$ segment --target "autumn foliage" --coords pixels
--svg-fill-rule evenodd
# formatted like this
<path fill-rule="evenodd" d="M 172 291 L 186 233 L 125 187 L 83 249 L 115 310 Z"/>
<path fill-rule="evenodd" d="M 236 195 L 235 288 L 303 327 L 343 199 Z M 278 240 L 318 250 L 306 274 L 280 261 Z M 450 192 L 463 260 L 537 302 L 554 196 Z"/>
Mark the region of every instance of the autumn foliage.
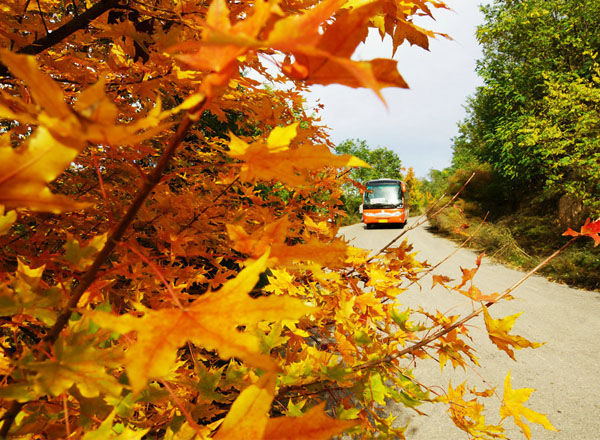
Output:
<path fill-rule="evenodd" d="M 414 25 L 411 18 L 445 6 L 438 1 L 280 0 L 190 2 L 102 0 L 95 2 L 41 0 L 37 2 L 5 2 L 0 10 L 2 29 L 0 108 L 0 270 L 0 347 L 2 422 L 0 436 L 32 438 L 300 439 L 323 439 L 346 432 L 359 437 L 403 437 L 405 428 L 395 424 L 384 403 L 391 399 L 415 409 L 424 401 L 448 405 L 450 418 L 468 434 L 503 438 L 501 426 L 485 425 L 479 400 L 489 394 L 450 387 L 446 394 L 432 395 L 413 369 L 413 359 L 433 356 L 456 367 L 477 361 L 467 341 L 466 317 L 433 315 L 401 306 L 402 291 L 427 271 L 406 242 L 387 248 L 375 258 L 335 237 L 343 168 L 367 165 L 352 156 L 332 154 L 325 130 L 304 110 L 302 93 L 309 84 L 337 84 L 369 88 L 379 95 L 382 87 L 406 87 L 393 59 L 356 61 L 350 57 L 371 28 L 393 39 L 394 49 L 405 41 L 426 48 L 434 33 Z M 511 417 L 529 435 L 521 416 L 553 429 L 545 417 L 523 406 L 531 390 L 512 390 L 508 376 L 500 418 Z M 493 319 L 484 305 L 472 315 L 483 313 L 492 342 L 506 352 L 536 344 L 509 333 L 516 317 Z M 473 286 L 474 268 L 456 286 L 443 277 L 437 281 L 477 302 L 499 301 L 511 295 L 485 296 Z"/>

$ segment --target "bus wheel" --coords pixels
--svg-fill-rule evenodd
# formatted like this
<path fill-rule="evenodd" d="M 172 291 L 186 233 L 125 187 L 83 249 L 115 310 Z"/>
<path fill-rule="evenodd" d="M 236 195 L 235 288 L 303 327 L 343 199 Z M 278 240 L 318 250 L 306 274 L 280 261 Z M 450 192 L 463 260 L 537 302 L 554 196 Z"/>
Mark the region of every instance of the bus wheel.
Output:
<path fill-rule="evenodd" d="M 367 223 L 366 225 L 366 229 L 371 229 L 373 228 L 373 224 Z"/>

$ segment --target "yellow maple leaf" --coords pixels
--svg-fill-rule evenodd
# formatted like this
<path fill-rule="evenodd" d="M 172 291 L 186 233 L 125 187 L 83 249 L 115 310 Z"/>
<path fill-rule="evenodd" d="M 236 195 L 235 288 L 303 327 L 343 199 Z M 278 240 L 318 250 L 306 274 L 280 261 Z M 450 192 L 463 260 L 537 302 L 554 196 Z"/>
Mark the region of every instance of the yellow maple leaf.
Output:
<path fill-rule="evenodd" d="M 312 408 L 300 417 L 281 417 L 269 418 L 268 414 L 275 394 L 275 374 L 270 373 L 264 375 L 254 384 L 243 390 L 235 401 L 214 438 L 218 440 L 234 439 L 239 440 L 254 440 L 267 439 L 290 440 L 326 440 L 358 424 L 356 420 L 337 420 L 330 417 L 324 411 L 325 402 Z"/>
<path fill-rule="evenodd" d="M 17 219 L 17 215 L 16 211 L 9 211 L 5 213 L 5 207 L 2 205 L 0 205 L 0 235 L 4 235 L 4 234 L 8 233 L 11 227 Z"/>
<path fill-rule="evenodd" d="M 24 207 L 34 210 L 58 213 L 68 210 L 75 210 L 85 208 L 88 204 L 74 201 L 63 195 L 54 194 L 47 188 L 47 183 L 55 179 L 71 162 L 80 152 L 63 144 L 56 140 L 45 127 L 41 127 L 28 139 L 27 144 L 17 149 L 0 146 L 0 204 L 13 207 Z"/>
<path fill-rule="evenodd" d="M 276 127 L 272 130 L 267 139 L 267 145 L 270 151 L 273 152 L 283 151 L 287 149 L 291 141 L 296 137 L 297 133 L 297 128 L 299 124 L 297 122 L 285 127 Z"/>
<path fill-rule="evenodd" d="M 271 132 L 266 142 L 260 141 L 249 144 L 230 133 L 229 152 L 230 156 L 243 162 L 241 167 L 240 178 L 247 181 L 264 180 L 277 180 L 292 186 L 300 186 L 305 183 L 305 178 L 302 174 L 303 170 L 321 169 L 328 166 L 333 167 L 370 167 L 367 163 L 351 155 L 334 155 L 326 145 L 301 145 L 293 150 L 287 147 L 296 134 L 296 123 L 284 128 L 278 127 Z"/>
<path fill-rule="evenodd" d="M 92 431 L 87 431 L 82 438 L 82 440 L 105 440 L 109 439 L 118 440 L 141 440 L 150 429 L 150 428 L 135 430 L 127 426 L 121 429 L 117 435 L 116 431 L 113 426 L 114 420 L 117 413 L 117 409 L 114 409 L 100 425 L 98 428 Z"/>
<path fill-rule="evenodd" d="M 531 431 L 529 426 L 523 422 L 521 415 L 531 422 L 542 425 L 545 429 L 553 431 L 558 431 L 549 421 L 545 415 L 532 410 L 522 405 L 527 401 L 534 390 L 530 388 L 512 389 L 511 384 L 511 375 L 510 370 L 505 379 L 504 388 L 503 404 L 500 410 L 500 414 L 503 419 L 510 416 L 513 417 L 515 424 L 519 426 L 527 438 L 531 439 Z"/>
<path fill-rule="evenodd" d="M 268 415 L 274 395 L 276 374 L 265 374 L 256 383 L 251 385 L 242 391 L 232 405 L 230 410 L 223 422 L 214 438 L 218 440 L 232 439 L 239 440 L 254 440 L 263 438 L 268 419 Z"/>
<path fill-rule="evenodd" d="M 237 277 L 226 282 L 221 289 L 205 294 L 184 308 L 167 308 L 159 310 L 147 310 L 141 318 L 130 315 L 117 316 L 102 312 L 87 312 L 93 321 L 100 326 L 122 333 L 137 331 L 137 341 L 128 349 L 126 357 L 126 369 L 134 392 L 139 392 L 145 387 L 148 379 L 165 377 L 176 359 L 177 349 L 188 341 L 211 350 L 216 350 L 223 359 L 236 357 L 255 367 L 274 372 L 278 368 L 272 358 L 261 353 L 260 342 L 256 336 L 247 332 L 237 331 L 240 325 L 252 325 L 262 321 L 288 319 L 296 319 L 316 309 L 304 304 L 301 300 L 285 296 L 272 296 L 253 299 L 248 294 L 258 281 L 260 273 L 264 270 L 269 253 L 249 264 Z"/>
<path fill-rule="evenodd" d="M 509 331 L 511 330 L 516 320 L 522 313 L 515 314 L 502 319 L 494 319 L 490 316 L 486 306 L 483 309 L 485 323 L 490 339 L 499 349 L 504 351 L 515 361 L 514 353 L 510 346 L 514 347 L 517 350 L 524 348 L 536 348 L 542 346 L 543 343 L 532 342 L 518 335 L 509 335 Z"/>
<path fill-rule="evenodd" d="M 504 430 L 501 426 L 495 425 L 487 425 L 485 421 L 485 417 L 483 413 L 484 405 L 477 401 L 477 399 L 465 400 L 465 382 L 453 389 L 450 381 L 446 395 L 438 397 L 437 401 L 449 404 L 448 413 L 457 427 L 477 438 L 492 438 L 505 439 Z"/>

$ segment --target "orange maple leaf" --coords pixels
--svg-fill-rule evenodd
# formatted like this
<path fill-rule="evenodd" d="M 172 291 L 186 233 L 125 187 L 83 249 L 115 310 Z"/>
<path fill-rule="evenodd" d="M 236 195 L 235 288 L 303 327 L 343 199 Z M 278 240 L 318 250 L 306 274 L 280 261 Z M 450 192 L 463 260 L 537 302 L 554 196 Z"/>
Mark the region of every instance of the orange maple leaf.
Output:
<path fill-rule="evenodd" d="M 579 232 L 574 231 L 573 229 L 569 228 L 562 235 L 569 236 L 575 236 L 573 237 L 582 236 L 588 236 L 594 240 L 594 246 L 600 245 L 600 219 L 593 222 L 592 223 L 588 217 L 585 223 Z"/>
<path fill-rule="evenodd" d="M 292 440 L 327 440 L 358 424 L 358 421 L 350 420 L 337 420 L 330 417 L 324 411 L 325 402 L 312 408 L 300 417 L 283 417 L 269 418 L 268 413 L 275 395 L 275 374 L 267 373 L 254 384 L 243 390 L 235 401 L 214 438 L 218 440 L 234 439 L 239 440 L 258 440 L 263 439 Z"/>
<path fill-rule="evenodd" d="M 267 439 L 290 440 L 327 440 L 359 424 L 358 420 L 338 420 L 330 417 L 324 412 L 325 402 L 324 402 L 312 408 L 303 415 L 299 417 L 282 417 L 270 418 L 267 423 L 264 438 Z"/>
<path fill-rule="evenodd" d="M 158 310 L 146 310 L 143 317 L 139 318 L 129 314 L 117 316 L 97 311 L 88 312 L 88 316 L 99 326 L 109 328 L 122 334 L 137 330 L 137 341 L 128 349 L 126 357 L 126 369 L 134 392 L 139 392 L 145 387 L 148 379 L 164 377 L 175 362 L 178 348 L 188 341 L 211 350 L 216 350 L 223 359 L 236 357 L 255 367 L 274 372 L 278 368 L 272 358 L 261 353 L 259 341 L 252 333 L 238 331 L 239 325 L 250 325 L 269 320 L 296 319 L 315 310 L 299 300 L 285 296 L 272 296 L 253 299 L 248 294 L 256 284 L 268 258 L 267 253 L 240 272 L 237 277 L 226 282 L 221 289 L 205 294 L 184 308 L 169 308 Z"/>

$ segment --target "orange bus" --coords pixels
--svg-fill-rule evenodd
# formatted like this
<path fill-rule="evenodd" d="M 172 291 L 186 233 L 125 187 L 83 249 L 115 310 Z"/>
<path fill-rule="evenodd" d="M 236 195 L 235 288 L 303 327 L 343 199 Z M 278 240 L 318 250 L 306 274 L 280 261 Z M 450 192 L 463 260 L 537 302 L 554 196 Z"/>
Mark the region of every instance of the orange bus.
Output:
<path fill-rule="evenodd" d="M 366 190 L 363 194 L 362 216 L 363 222 L 369 230 L 378 224 L 395 224 L 402 228 L 406 225 L 408 214 L 408 210 L 405 206 L 406 185 L 403 181 L 392 179 L 379 179 L 366 182 Z"/>

